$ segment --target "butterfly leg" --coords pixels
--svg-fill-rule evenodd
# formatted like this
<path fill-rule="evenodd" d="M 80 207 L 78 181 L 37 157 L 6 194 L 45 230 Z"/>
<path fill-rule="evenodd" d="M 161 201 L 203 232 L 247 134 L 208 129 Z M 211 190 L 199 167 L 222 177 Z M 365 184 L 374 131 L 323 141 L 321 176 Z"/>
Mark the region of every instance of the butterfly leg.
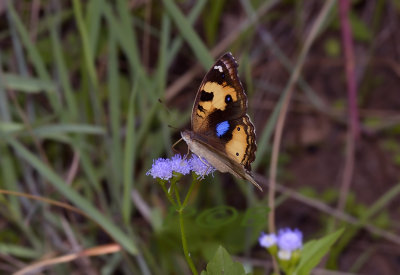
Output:
<path fill-rule="evenodd" d="M 207 175 L 209 171 L 209 169 L 212 169 L 212 166 L 204 160 L 199 156 L 198 156 L 201 162 L 207 166 L 207 168 L 202 175 L 197 178 L 200 179 L 204 179 L 205 177 L 205 175 Z"/>
<path fill-rule="evenodd" d="M 175 153 L 179 153 L 175 148 L 175 147 L 179 142 L 183 140 L 181 137 L 179 140 L 172 145 L 172 149 Z M 189 149 L 188 150 L 189 152 Z"/>
<path fill-rule="evenodd" d="M 185 160 L 188 158 L 190 151 L 188 146 L 187 151 L 187 153 L 186 153 L 184 158 L 182 159 Z"/>
<path fill-rule="evenodd" d="M 205 174 L 206 176 L 209 172 L 209 169 L 212 169 L 212 166 L 208 165 L 210 166 L 207 166 L 207 168 L 205 172 L 201 175 L 196 178 L 199 180 L 201 179 L 202 181 L 205 177 Z"/>
<path fill-rule="evenodd" d="M 208 167 L 211 166 L 209 164 L 205 162 L 206 161 L 201 158 L 203 157 L 198 156 L 201 162 L 207 166 Z M 207 168 L 207 169 L 208 169 L 208 168 Z"/>

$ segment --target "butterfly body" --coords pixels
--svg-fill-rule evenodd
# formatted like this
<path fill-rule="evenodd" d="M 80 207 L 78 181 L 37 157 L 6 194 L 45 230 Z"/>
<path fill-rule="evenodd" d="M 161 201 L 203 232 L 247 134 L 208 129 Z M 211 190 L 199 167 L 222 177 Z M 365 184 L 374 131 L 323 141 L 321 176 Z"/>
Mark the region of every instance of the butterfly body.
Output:
<path fill-rule="evenodd" d="M 229 172 L 235 176 L 249 181 L 262 190 L 255 180 L 251 173 L 251 169 L 250 165 L 255 159 L 256 144 L 255 129 L 247 113 L 247 98 L 237 73 L 237 64 L 231 53 L 226 53 L 214 64 L 204 78 L 197 93 L 195 101 L 193 106 L 191 119 L 192 129 L 181 132 L 182 137 L 188 145 L 189 149 L 195 154 L 202 158 L 206 159 L 212 166 L 221 172 Z"/>

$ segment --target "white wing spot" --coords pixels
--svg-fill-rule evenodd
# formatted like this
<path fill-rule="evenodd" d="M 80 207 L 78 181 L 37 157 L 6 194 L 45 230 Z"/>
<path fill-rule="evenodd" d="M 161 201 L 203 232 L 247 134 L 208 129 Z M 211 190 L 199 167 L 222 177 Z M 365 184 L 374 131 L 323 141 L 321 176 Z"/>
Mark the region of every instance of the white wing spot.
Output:
<path fill-rule="evenodd" d="M 219 70 L 219 72 L 221 72 L 222 74 L 223 70 L 222 66 L 214 66 L 214 69 Z"/>

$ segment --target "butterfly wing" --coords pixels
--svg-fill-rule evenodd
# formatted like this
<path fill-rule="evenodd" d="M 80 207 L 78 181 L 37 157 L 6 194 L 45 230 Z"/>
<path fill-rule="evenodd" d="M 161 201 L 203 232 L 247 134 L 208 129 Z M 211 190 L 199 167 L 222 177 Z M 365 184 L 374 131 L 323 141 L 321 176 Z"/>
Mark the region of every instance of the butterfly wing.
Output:
<path fill-rule="evenodd" d="M 226 53 L 214 64 L 204 78 L 197 93 L 192 112 L 191 122 L 193 131 L 199 133 L 204 133 L 213 128 L 222 121 L 236 119 L 246 115 L 247 109 L 247 98 L 238 76 L 237 69 L 238 65 L 231 53 Z"/>
<path fill-rule="evenodd" d="M 226 134 L 230 140 L 225 144 L 226 154 L 231 158 L 242 164 L 247 171 L 251 171 L 251 164 L 255 159 L 255 152 L 257 148 L 256 143 L 256 139 L 254 127 L 247 115 L 246 115 L 236 120 L 231 121 L 232 125 L 230 129 Z M 224 138 L 222 135 L 220 138 Z"/>
<path fill-rule="evenodd" d="M 216 126 L 216 130 L 210 131 L 206 134 L 193 132 L 193 137 L 198 140 L 215 148 L 222 155 L 242 165 L 247 171 L 251 171 L 251 164 L 255 159 L 255 152 L 257 148 L 254 127 L 247 115 L 234 120 L 224 121 Z"/>
<path fill-rule="evenodd" d="M 226 53 L 214 64 L 204 78 L 197 93 L 192 112 L 192 129 L 197 139 L 212 146 L 216 149 L 223 155 L 236 162 L 242 164 L 245 169 L 251 171 L 250 163 L 254 161 L 257 147 L 254 127 L 247 114 L 247 98 L 239 78 L 237 70 L 238 65 L 231 53 Z"/>

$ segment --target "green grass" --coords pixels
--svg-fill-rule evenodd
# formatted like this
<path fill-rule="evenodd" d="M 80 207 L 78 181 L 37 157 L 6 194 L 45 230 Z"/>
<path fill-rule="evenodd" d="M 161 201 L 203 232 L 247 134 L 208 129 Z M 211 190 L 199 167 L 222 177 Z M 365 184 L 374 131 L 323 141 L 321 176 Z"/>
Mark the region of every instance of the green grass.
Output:
<path fill-rule="evenodd" d="M 309 50 L 336 19 L 332 4 L 314 28 L 318 31 L 307 46 L 299 45 L 297 51 L 302 54 L 288 57 L 270 34 L 258 31 L 265 22 L 279 22 L 275 19 L 286 14 L 277 8 L 278 1 L 240 1 L 231 6 L 231 1 L 194 1 L 192 7 L 182 1 L 152 1 L 151 21 L 146 20 L 146 4 L 131 7 L 136 1 L 75 0 L 71 2 L 59 0 L 55 6 L 44 1 L 37 25 L 31 25 L 31 3 L 9 1 L 6 7 L 6 29 L 0 31 L 0 41 L 3 45 L 0 53 L 0 190 L 20 192 L 70 204 L 80 210 L 83 215 L 50 204 L 46 201 L 0 193 L 0 252 L 27 265 L 49 255 L 63 255 L 74 251 L 75 247 L 86 249 L 114 242 L 121 244 L 121 252 L 90 259 L 89 266 L 103 274 L 189 274 L 181 247 L 178 220 L 158 184 L 146 174 L 155 158 L 173 156 L 172 145 L 180 137 L 179 130 L 189 126 L 192 104 L 202 73 L 198 74 L 173 100 L 166 101 L 166 90 L 181 76 L 199 64 L 206 72 L 218 55 L 232 50 L 240 63 L 241 78 L 247 82 L 250 116 L 256 113 L 251 104 L 253 98 L 260 99 L 259 83 L 266 85 L 267 79 L 253 79 L 255 61 L 268 51 L 286 71 L 288 79 L 301 68 Z M 227 190 L 219 184 L 222 178 L 217 172 L 215 177 L 210 177 L 194 189 L 186 219 L 188 248 L 199 272 L 221 244 L 230 252 L 251 257 L 256 250 L 259 232 L 266 229 L 266 219 L 255 226 L 244 226 L 240 222 L 246 215 L 246 208 L 267 206 L 267 190 L 261 195 L 242 181 L 232 181 L 232 190 Z M 374 217 L 385 212 L 385 208 L 400 192 L 396 185 L 365 210 L 355 225 L 343 222 L 349 228 L 331 257 L 332 266 L 338 263 L 341 253 L 360 230 L 376 222 Z M 257 133 L 258 152 L 252 168 L 267 172 L 270 159 L 271 139 L 287 89 L 278 95 L 270 117 L 256 124 L 261 126 Z M 200 227 L 198 219 L 203 210 L 231 203 L 238 207 L 237 220 L 220 228 Z M 296 83 L 313 109 L 323 114 L 329 113 L 321 98 L 301 75 Z M 221 29 L 223 17 L 239 7 L 245 10 L 235 25 L 230 22 L 231 33 Z M 68 274 L 77 270 L 77 264 L 68 263 L 49 268 L 58 274 Z M 143 62 L 143 40 L 148 35 L 151 42 L 149 61 Z M 9 261 L 0 270 L 14 272 L 20 268 Z M 276 206 L 288 202 L 288 194 L 277 197 Z M 302 19 L 299 4 L 292 4 L 298 21 Z M 221 48 L 221 41 L 232 34 L 234 38 Z M 369 254 L 360 256 L 358 264 L 364 263 Z M 132 190 L 142 199 L 132 199 Z M 262 268 L 252 266 L 256 272 L 263 272 Z M 185 154 L 186 146 L 177 146 Z M 317 234 L 324 233 L 322 225 Z M 357 18 L 359 29 L 362 22 Z M 34 30 L 38 34 L 32 39 Z"/>

